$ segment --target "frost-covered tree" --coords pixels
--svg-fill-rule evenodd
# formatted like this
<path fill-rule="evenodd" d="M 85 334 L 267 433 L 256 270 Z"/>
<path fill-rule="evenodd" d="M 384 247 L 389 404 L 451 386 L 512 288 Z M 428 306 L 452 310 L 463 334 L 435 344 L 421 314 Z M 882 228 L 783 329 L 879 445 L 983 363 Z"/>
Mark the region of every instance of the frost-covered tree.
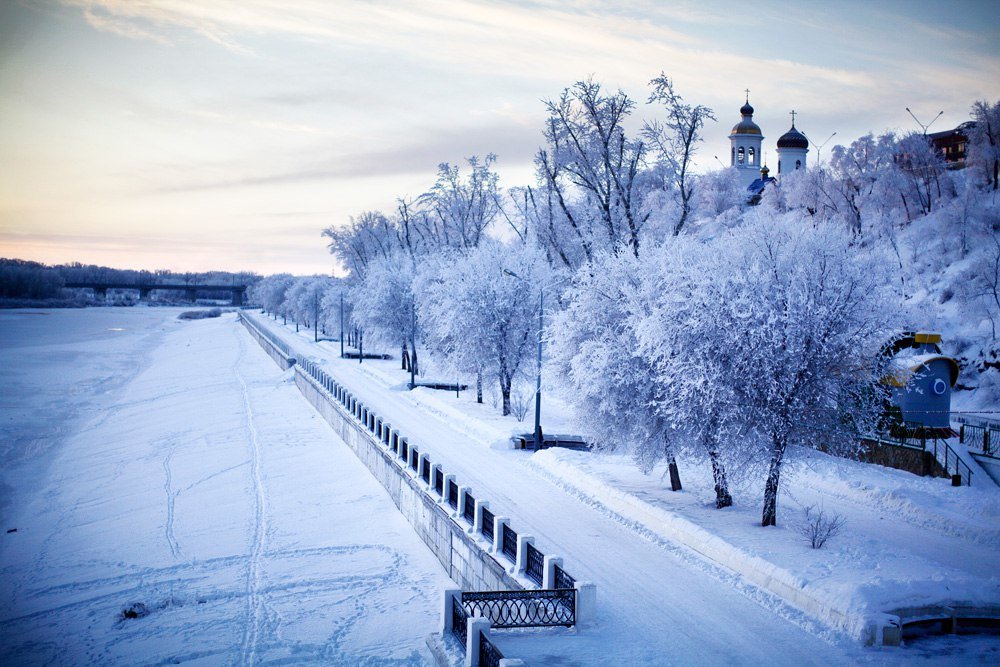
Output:
<path fill-rule="evenodd" d="M 536 165 L 544 197 L 534 196 L 534 205 L 546 207 L 537 216 L 548 220 L 550 228 L 538 237 L 552 245 L 553 253 L 571 268 L 583 261 L 591 261 L 600 249 L 626 247 L 637 256 L 644 217 L 639 210 L 642 198 L 639 174 L 645 152 L 644 142 L 627 137 L 624 125 L 636 104 L 621 90 L 609 95 L 604 94 L 599 83 L 587 79 L 564 90 L 558 99 L 545 102 L 549 115 L 544 132 L 546 144 L 536 155 Z"/>
<path fill-rule="evenodd" d="M 334 279 L 324 276 L 307 276 L 295 278 L 292 285 L 285 294 L 285 302 L 287 314 L 293 317 L 295 322 L 303 324 L 307 327 L 316 327 L 320 317 L 320 308 L 322 299 L 326 291 L 332 287 Z"/>
<path fill-rule="evenodd" d="M 898 299 L 891 287 L 895 283 L 884 255 L 873 247 L 859 253 L 855 238 L 841 226 L 828 224 L 809 225 L 797 215 L 755 220 L 719 240 L 714 252 L 721 261 L 711 279 L 719 281 L 714 291 L 723 298 L 705 317 L 728 324 L 718 328 L 710 344 L 726 353 L 724 365 L 735 401 L 746 410 L 747 427 L 769 444 L 769 460 L 761 525 L 775 525 L 781 466 L 789 444 L 820 445 L 835 450 L 856 446 L 858 435 L 868 431 L 877 415 L 879 387 L 875 381 L 875 351 L 897 327 Z"/>
<path fill-rule="evenodd" d="M 897 143 L 895 138 L 890 132 L 876 137 L 870 133 L 859 138 L 846 147 L 839 145 L 832 148 L 826 196 L 830 204 L 856 233 L 865 234 L 870 226 L 877 231 L 883 229 L 882 222 L 889 218 L 887 211 L 898 208 L 899 200 L 896 185 L 896 163 Z"/>
<path fill-rule="evenodd" d="M 746 297 L 723 276 L 730 276 L 729 255 L 719 253 L 720 243 L 678 239 L 660 246 L 647 258 L 650 268 L 641 278 L 644 307 L 632 313 L 631 327 L 635 332 L 637 350 L 652 366 L 648 381 L 656 386 L 660 398 L 655 408 L 678 439 L 683 438 L 685 451 L 709 462 L 712 471 L 716 506 L 722 508 L 732 505 L 727 468 L 747 457 L 745 431 L 750 416 L 733 383 L 730 366 L 733 351 L 731 332 L 739 332 L 744 323 L 731 317 L 733 313 L 718 304 Z"/>
<path fill-rule="evenodd" d="M 985 251 L 978 254 L 970 269 L 964 286 L 964 290 L 972 303 L 990 322 L 993 343 L 997 343 L 997 328 L 1000 321 L 1000 241 L 994 233 L 986 243 Z"/>
<path fill-rule="evenodd" d="M 352 291 L 352 321 L 370 337 L 382 343 L 400 346 L 402 358 L 412 364 L 413 375 L 419 372 L 415 343 L 419 326 L 413 291 L 415 268 L 414 259 L 403 253 L 397 253 L 370 263 L 361 279 Z"/>
<path fill-rule="evenodd" d="M 294 277 L 287 273 L 271 275 L 261 280 L 252 287 L 251 301 L 261 305 L 267 313 L 274 315 L 282 315 L 287 317 L 285 306 L 286 291 L 294 284 Z"/>
<path fill-rule="evenodd" d="M 654 361 L 640 351 L 634 327 L 636 312 L 644 314 L 642 275 L 649 265 L 628 253 L 606 253 L 597 258 L 590 270 L 579 272 L 577 282 L 565 292 L 566 307 L 554 316 L 547 337 L 553 374 L 560 379 L 562 391 L 573 405 L 581 424 L 600 449 L 607 451 L 621 450 L 630 453 L 642 470 L 648 471 L 660 460 L 674 461 L 675 431 L 660 409 L 667 398 L 654 378 Z M 674 477 L 672 482 L 677 489 L 680 481 Z M 672 465 L 672 473 L 676 476 L 676 467 Z"/>
<path fill-rule="evenodd" d="M 993 191 L 997 191 L 1000 186 L 1000 101 L 991 104 L 985 101 L 978 101 L 973 104 L 971 114 L 975 125 L 970 130 L 968 153 L 968 160 L 972 166 L 982 173 L 986 182 L 990 183 Z"/>
<path fill-rule="evenodd" d="M 351 299 L 349 293 L 352 287 L 345 279 L 333 279 L 323 292 L 320 299 L 320 317 L 321 325 L 328 331 L 336 331 L 339 337 L 342 326 L 345 332 L 345 337 L 351 321 Z"/>
<path fill-rule="evenodd" d="M 353 276 L 362 276 L 371 262 L 390 257 L 404 247 L 405 240 L 397 223 L 380 212 L 374 211 L 367 211 L 354 218 L 345 226 L 331 226 L 323 231 L 323 236 L 330 239 L 328 246 L 330 251 Z"/>
<path fill-rule="evenodd" d="M 934 148 L 927 136 L 913 131 L 903 137 L 898 141 L 896 162 L 903 176 L 902 180 L 905 185 L 900 192 L 907 215 L 911 219 L 918 214 L 928 214 L 935 210 L 937 202 L 944 196 L 948 196 L 947 182 L 944 178 L 944 160 Z"/>
<path fill-rule="evenodd" d="M 730 167 L 706 173 L 698 177 L 694 196 L 692 202 L 692 216 L 704 219 L 713 219 L 730 212 L 738 213 L 747 202 L 747 191 L 742 182 L 742 178 L 737 169 Z"/>
<path fill-rule="evenodd" d="M 702 105 L 690 105 L 675 91 L 673 82 L 663 72 L 649 83 L 653 89 L 647 102 L 661 104 L 666 110 L 666 119 L 647 121 L 641 133 L 656 150 L 658 163 L 672 186 L 678 201 L 679 216 L 673 225 L 672 232 L 675 236 L 681 232 L 691 212 L 696 180 L 692 178 L 691 169 L 698 144 L 702 140 L 701 131 L 706 121 L 715 119 L 711 109 Z"/>
<path fill-rule="evenodd" d="M 454 254 L 434 264 L 432 269 L 421 273 L 418 312 L 425 321 L 429 339 L 435 341 L 439 353 L 452 356 L 452 364 L 467 372 L 482 373 L 496 378 L 502 401 L 502 415 L 511 414 L 511 387 L 534 348 L 538 328 L 538 293 L 534 286 L 542 286 L 551 276 L 551 270 L 542 251 L 533 246 L 518 243 L 506 245 L 493 241 L 484 241 L 466 254 Z M 504 274 L 504 270 L 514 271 L 524 282 Z"/>
<path fill-rule="evenodd" d="M 762 216 L 708 242 L 681 237 L 648 252 L 641 263 L 627 256 L 605 257 L 583 273 L 552 330 L 553 358 L 587 426 L 605 442 L 624 443 L 641 463 L 679 450 L 706 458 L 712 467 L 717 507 L 730 505 L 726 464 L 754 457 L 768 460 L 762 524 L 774 525 L 782 464 L 789 443 L 843 450 L 854 446 L 878 416 L 874 365 L 878 348 L 893 329 L 897 303 L 888 264 L 878 249 L 859 250 L 854 236 L 842 224 L 812 223 L 801 212 L 778 216 Z"/>
<path fill-rule="evenodd" d="M 470 171 L 467 177 L 463 178 L 458 167 L 445 163 L 439 165 L 437 179 L 433 187 L 418 200 L 426 209 L 430 224 L 441 245 L 468 248 L 478 245 L 486 231 L 500 211 L 499 176 L 493 169 L 496 159 L 495 155 L 489 154 L 481 161 L 476 155 L 467 159 Z"/>

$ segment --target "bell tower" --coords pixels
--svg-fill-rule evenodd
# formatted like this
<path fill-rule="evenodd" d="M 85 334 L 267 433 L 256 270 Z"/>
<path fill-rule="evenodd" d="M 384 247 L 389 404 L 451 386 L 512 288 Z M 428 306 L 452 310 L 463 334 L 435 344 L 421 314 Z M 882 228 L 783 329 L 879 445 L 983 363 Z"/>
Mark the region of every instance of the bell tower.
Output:
<path fill-rule="evenodd" d="M 731 150 L 731 165 L 737 169 L 741 176 L 741 181 L 745 187 L 749 186 L 754 180 L 758 178 L 762 163 L 761 145 L 764 138 L 760 128 L 753 121 L 754 108 L 749 104 L 749 89 L 746 89 L 746 101 L 740 110 L 742 120 L 734 126 L 730 134 Z"/>

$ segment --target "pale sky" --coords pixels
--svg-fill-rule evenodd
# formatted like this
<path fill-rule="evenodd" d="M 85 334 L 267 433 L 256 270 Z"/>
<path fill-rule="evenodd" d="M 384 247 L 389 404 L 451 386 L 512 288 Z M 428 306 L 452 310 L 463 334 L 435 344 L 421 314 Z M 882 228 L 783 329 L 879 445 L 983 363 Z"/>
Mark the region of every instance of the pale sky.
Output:
<path fill-rule="evenodd" d="M 611 90 L 621 87 L 639 102 L 636 119 L 655 118 L 658 110 L 645 104 L 650 79 L 665 71 L 688 102 L 709 105 L 720 120 L 707 126 L 698 162 L 701 171 L 719 167 L 713 155 L 727 163 L 729 134 L 748 87 L 770 163 L 775 163 L 774 142 L 790 126 L 789 110 L 796 109 L 796 126 L 818 144 L 837 131 L 822 153 L 870 131 L 917 129 L 905 106 L 925 123 L 944 110 L 930 131 L 949 129 L 966 120 L 973 100 L 1000 100 L 1000 11 L 996 0 L 646 2 L 468 1 L 359 2 L 308 0 L 0 0 L 0 255 L 53 263 L 80 261 L 124 268 L 329 273 L 334 266 L 319 232 L 367 209 L 391 210 L 396 197 L 416 197 L 433 183 L 437 163 L 495 152 L 504 187 L 529 183 L 545 115 L 542 100 L 591 75 Z"/>

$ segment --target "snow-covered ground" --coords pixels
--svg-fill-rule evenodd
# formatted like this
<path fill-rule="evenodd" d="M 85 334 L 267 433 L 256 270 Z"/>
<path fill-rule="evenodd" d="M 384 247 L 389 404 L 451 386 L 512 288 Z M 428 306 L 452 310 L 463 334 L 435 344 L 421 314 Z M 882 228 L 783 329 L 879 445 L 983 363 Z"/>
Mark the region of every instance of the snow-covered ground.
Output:
<path fill-rule="evenodd" d="M 541 551 L 564 557 L 566 570 L 578 578 L 599 583 L 600 627 L 572 638 L 502 637 L 500 645 L 507 655 L 538 659 L 560 655 L 569 665 L 610 649 L 613 662 L 656 661 L 669 654 L 668 662 L 781 658 L 786 662 L 913 661 L 948 654 L 946 660 L 1000 657 L 1000 642 L 996 638 L 920 640 L 902 649 L 862 649 L 855 644 L 854 628 L 836 620 L 839 613 L 855 618 L 898 607 L 946 601 L 1000 602 L 1000 586 L 995 567 L 1000 560 L 1000 491 L 987 485 L 954 489 L 947 480 L 924 479 L 900 471 L 848 461 L 809 451 L 795 451 L 789 461 L 777 528 L 759 528 L 759 489 L 744 488 L 734 508 L 714 510 L 710 478 L 698 468 L 684 467 L 685 492 L 673 493 L 663 486 L 661 469 L 643 476 L 627 458 L 566 451 L 525 452 L 502 449 L 510 433 L 530 431 L 530 424 L 499 417 L 494 406 L 474 404 L 474 392 L 405 391 L 406 378 L 397 361 L 347 361 L 338 359 L 339 343 L 311 343 L 312 332 L 269 323 L 303 354 L 322 359 L 332 374 L 465 484 L 480 498 L 490 499 L 492 511 L 511 516 L 515 529 L 534 535 Z M 847 518 L 846 529 L 823 549 L 812 551 L 794 528 L 805 505 L 814 505 Z M 749 574 L 762 572 L 802 590 L 815 602 L 805 613 L 752 584 Z M 546 398 L 546 432 L 573 432 L 569 411 Z"/>
<path fill-rule="evenodd" d="M 118 664 L 294 662 L 351 665 L 424 664 L 423 637 L 436 628 L 440 590 L 452 584 L 374 480 L 231 315 L 212 320 L 178 322 L 176 309 L 107 308 L 69 311 L 0 311 L 2 497 L 0 533 L 0 655 L 4 664 Z M 996 599 L 997 497 L 982 489 L 952 489 L 947 483 L 801 451 L 791 462 L 777 530 L 756 527 L 757 500 L 749 489 L 722 513 L 710 508 L 711 489 L 701 472 L 684 467 L 685 491 L 675 495 L 662 487 L 659 469 L 646 477 L 621 458 L 560 451 L 533 453 L 499 448 L 510 432 L 531 429 L 474 402 L 472 392 L 405 391 L 398 361 L 357 363 L 339 360 L 337 343 L 312 344 L 310 332 L 277 327 L 303 353 L 325 358 L 329 370 L 500 513 L 508 514 L 519 532 L 534 534 L 542 552 L 564 557 L 567 572 L 598 584 L 598 624 L 578 632 L 495 633 L 504 654 L 541 665 L 640 665 L 728 663 L 832 664 L 937 662 L 997 663 L 1000 644 L 995 638 L 942 637 L 896 649 L 862 649 L 855 640 L 754 585 L 733 569 L 681 545 L 675 530 L 703 531 L 743 560 L 759 559 L 832 599 L 854 604 L 884 603 L 898 581 L 916 582 L 901 591 L 905 598 L 978 585 L 980 596 Z M 847 529 L 822 550 L 813 553 L 789 527 L 798 505 L 818 501 L 848 517 Z M 546 431 L 573 431 L 570 413 L 546 397 Z M 148 615 L 123 618 L 130 607 Z"/>
<path fill-rule="evenodd" d="M 230 313 L 218 319 L 178 321 L 178 309 L 104 308 L 95 310 L 0 311 L 0 380 L 3 386 L 0 437 L 3 484 L 0 531 L 0 663 L 7 665 L 315 663 L 346 665 L 424 665 L 424 637 L 437 627 L 440 590 L 453 584 L 363 466 L 302 398 L 287 373 L 281 373 Z M 139 618 L 123 617 L 130 608 Z"/>

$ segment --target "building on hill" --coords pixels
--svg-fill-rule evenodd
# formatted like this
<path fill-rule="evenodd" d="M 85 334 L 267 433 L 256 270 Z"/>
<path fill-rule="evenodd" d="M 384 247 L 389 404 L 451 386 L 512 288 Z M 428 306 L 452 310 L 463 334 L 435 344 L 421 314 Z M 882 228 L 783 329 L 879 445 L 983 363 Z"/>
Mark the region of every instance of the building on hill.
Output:
<path fill-rule="evenodd" d="M 736 168 L 741 178 L 741 182 L 748 192 L 748 203 L 754 204 L 758 203 L 766 186 L 778 179 L 769 175 L 769 171 L 763 163 L 762 147 L 764 136 L 761 129 L 753 120 L 754 109 L 749 102 L 749 89 L 745 103 L 740 109 L 742 120 L 733 127 L 729 136 L 731 144 L 731 166 Z M 792 111 L 792 127 L 777 140 L 778 168 L 777 176 L 806 168 L 809 149 L 809 139 L 795 127 L 795 119 L 796 111 Z"/>
<path fill-rule="evenodd" d="M 764 191 L 768 184 L 774 183 L 776 179 L 770 176 L 768 167 L 765 164 L 761 169 L 758 177 L 747 187 L 748 195 L 747 204 L 756 205 L 760 203 Z"/>
<path fill-rule="evenodd" d="M 933 146 L 935 151 L 940 154 L 949 169 L 962 169 L 965 165 L 969 135 L 975 125 L 975 121 L 967 121 L 950 130 L 933 133 L 927 135 Z"/>
<path fill-rule="evenodd" d="M 737 169 L 741 176 L 741 180 L 744 187 L 749 187 L 757 178 L 762 165 L 762 155 L 761 150 L 764 137 L 760 128 L 753 120 L 754 108 L 750 105 L 747 91 L 746 103 L 740 109 L 742 120 L 733 127 L 730 135 L 731 149 L 731 165 Z"/>
<path fill-rule="evenodd" d="M 795 112 L 791 111 L 792 125 L 789 131 L 782 135 L 777 142 L 778 164 L 778 176 L 790 173 L 797 170 L 806 168 L 806 157 L 809 150 L 809 139 L 802 133 L 796 129 L 794 121 Z"/>

